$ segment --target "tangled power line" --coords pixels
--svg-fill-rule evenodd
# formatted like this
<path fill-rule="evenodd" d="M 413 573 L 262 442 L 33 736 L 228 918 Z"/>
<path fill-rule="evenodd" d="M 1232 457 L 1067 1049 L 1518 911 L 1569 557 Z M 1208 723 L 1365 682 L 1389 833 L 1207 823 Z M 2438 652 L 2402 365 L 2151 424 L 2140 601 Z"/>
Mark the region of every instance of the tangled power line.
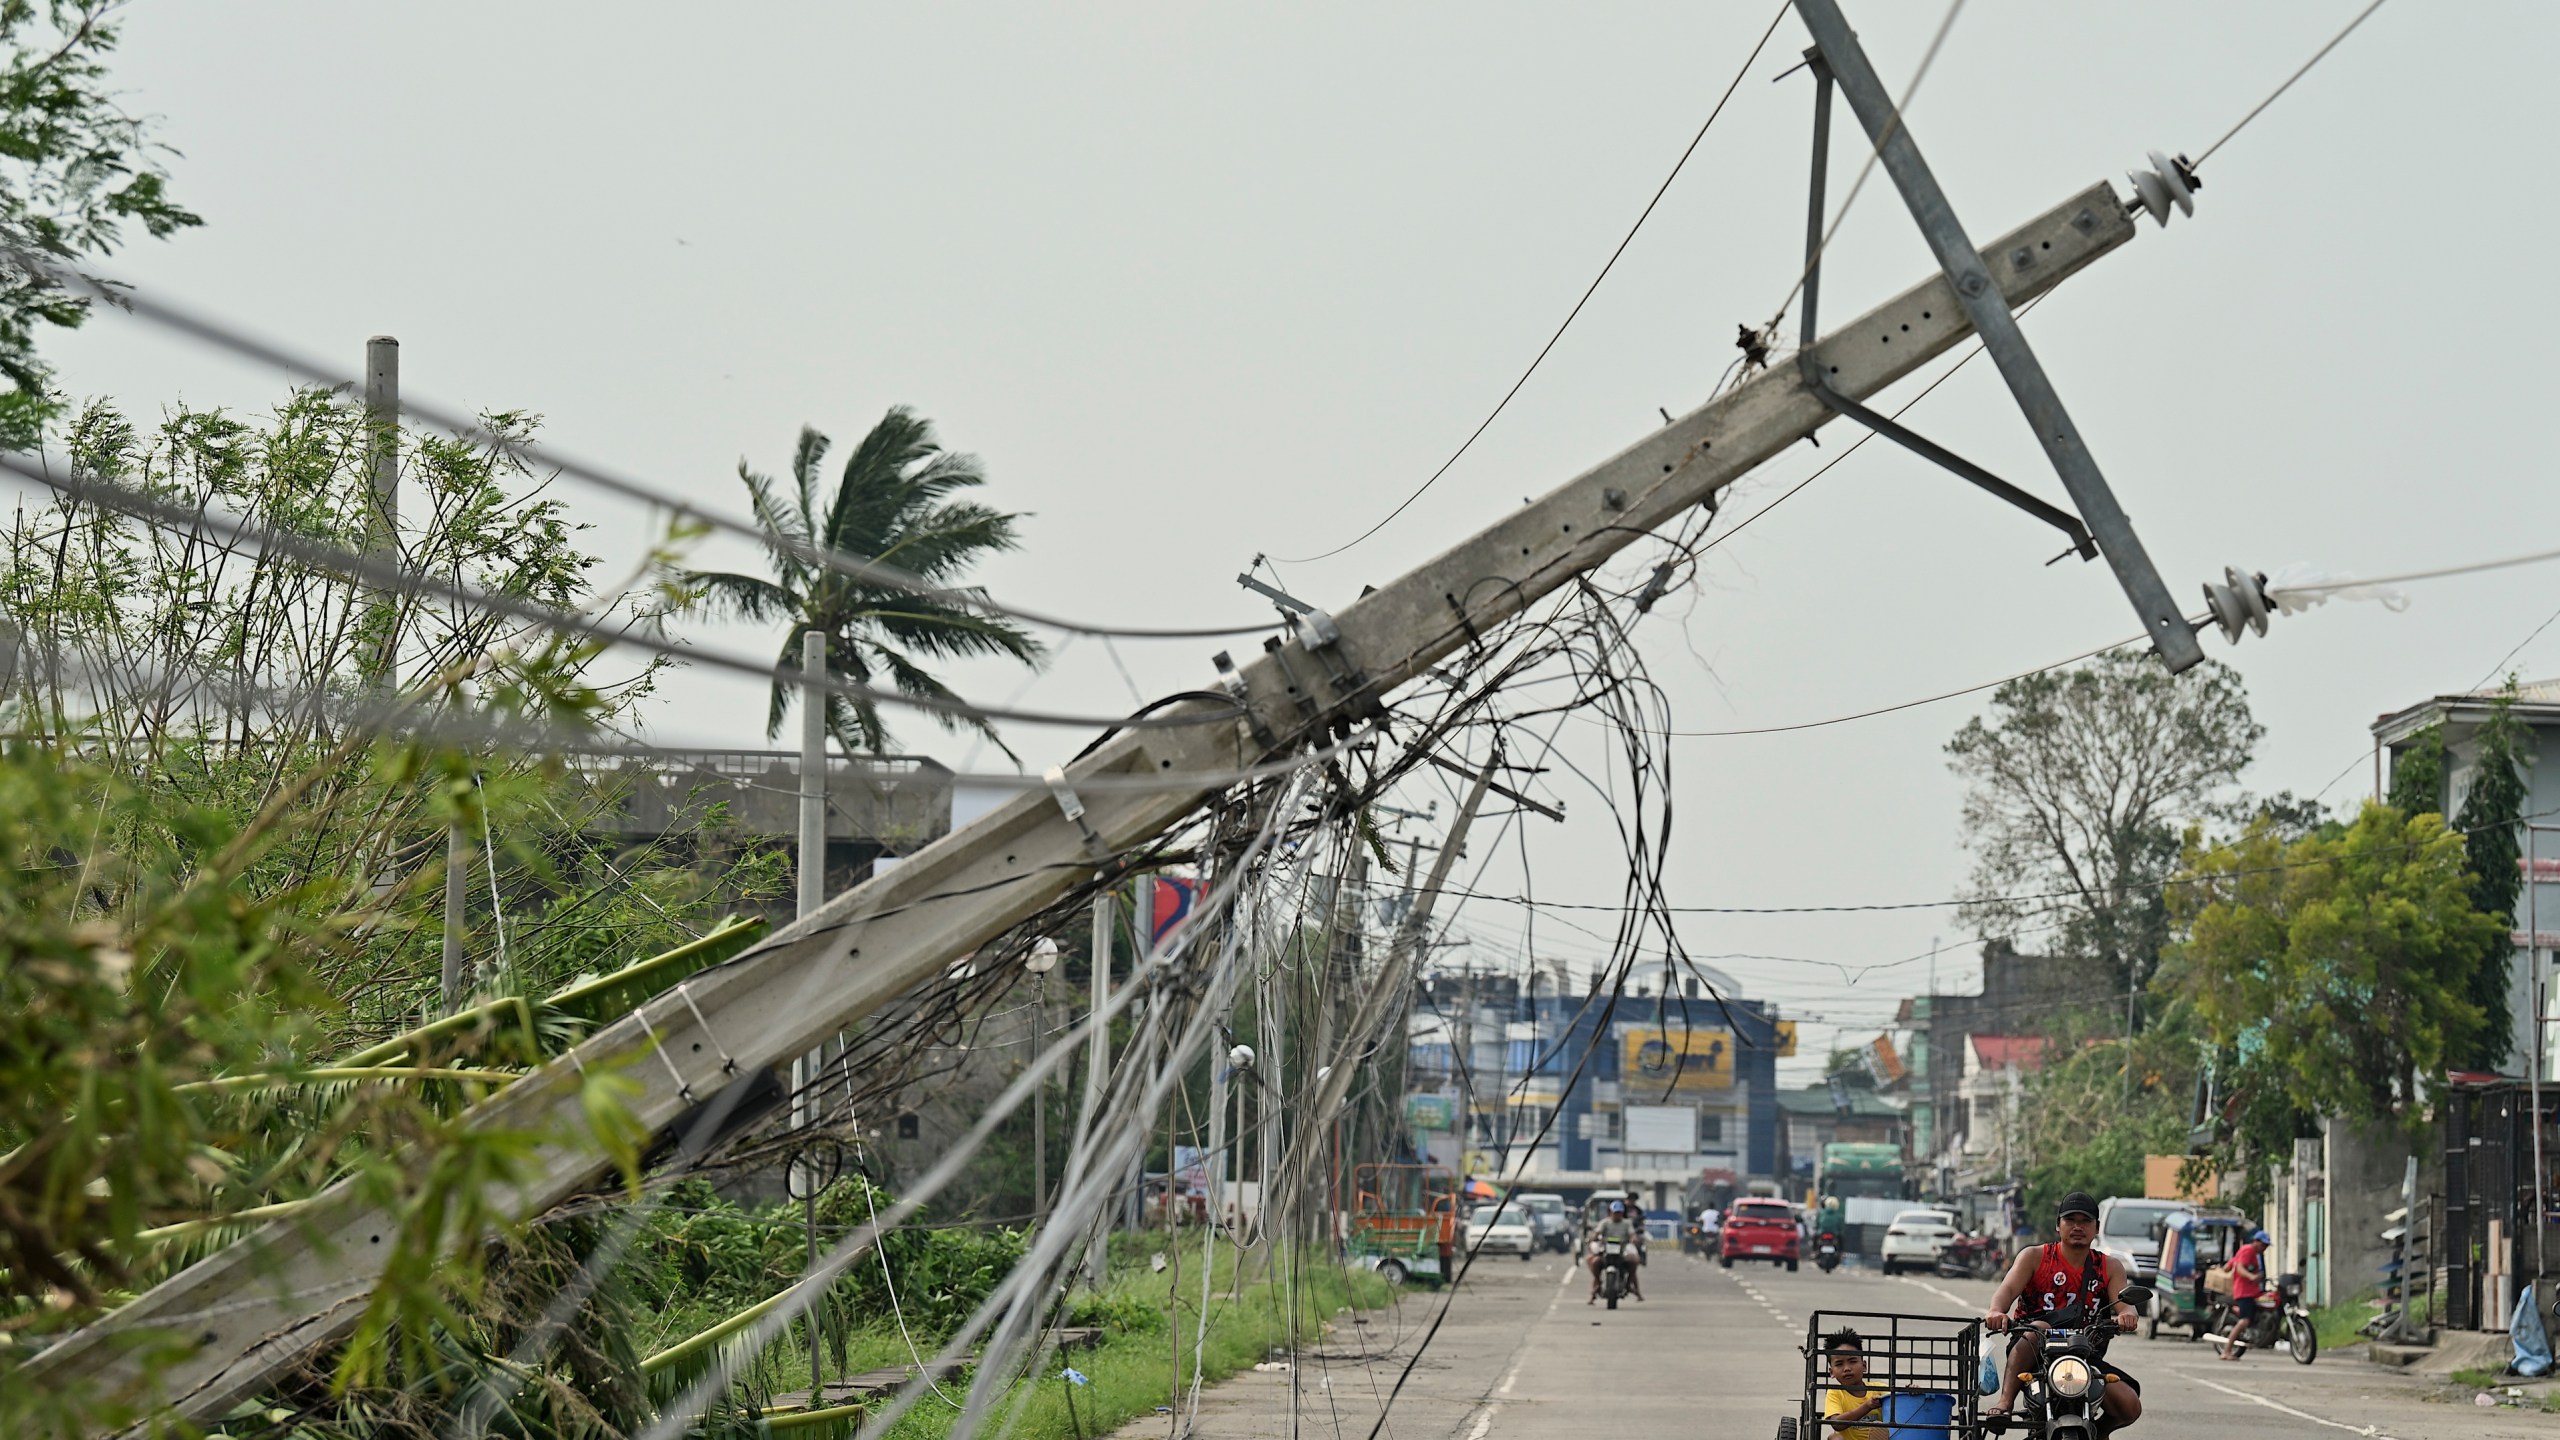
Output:
<path fill-rule="evenodd" d="M 744 1362 L 818 1302 L 887 1233 L 914 1220 L 1078 1052 L 1125 1023 L 1133 1037 L 1086 1106 L 1049 1214 L 1022 1260 L 896 1396 L 862 1418 L 864 1440 L 884 1435 L 918 1402 L 942 1393 L 941 1367 L 976 1356 L 951 1432 L 957 1440 L 1010 1424 L 1004 1397 L 1053 1358 L 1047 1320 L 1061 1287 L 1104 1236 L 1152 1142 L 1248 1001 L 1267 1025 L 1287 1005 L 1327 1006 L 1344 1034 L 1307 1025 L 1267 1050 L 1262 1134 L 1227 1136 L 1227 1095 L 1214 1087 L 1206 1150 L 1221 1159 L 1258 1150 L 1266 1209 L 1259 1244 L 1291 1247 L 1300 1268 L 1328 1225 L 1320 1154 L 1333 1120 L 1320 1077 L 1402 1043 L 1400 995 L 1369 1007 L 1379 987 L 1410 984 L 1414 952 L 1449 934 L 1469 901 L 1614 917 L 1589 997 L 1603 1030 L 1621 1012 L 1636 967 L 1661 965 L 1696 980 L 1705 997 L 1649 996 L 1656 1024 L 1684 1026 L 1730 1008 L 1712 971 L 1686 948 L 1676 916 L 1941 909 L 1957 901 L 1782 907 L 1675 905 L 1667 872 L 1675 818 L 1670 739 L 1823 728 L 1970 694 L 2086 659 L 2115 645 L 1989 682 L 1814 722 L 1740 730 L 1680 731 L 1630 632 L 1674 574 L 1742 527 L 1708 537 L 1713 512 L 1694 516 L 1635 577 L 1589 576 L 1490 628 L 1359 730 L 1278 760 L 1208 775 L 1079 779 L 1079 787 L 1215 790 L 1211 804 L 1179 828 L 1078 867 L 1089 875 L 971 958 L 905 996 L 835 1051 L 794 1096 L 811 1118 L 793 1127 L 752 1126 L 723 1139 L 707 1114 L 649 1181 L 656 1194 L 676 1175 L 767 1163 L 817 1135 L 854 1137 L 902 1091 L 939 1078 L 1016 992 L 1035 945 L 1074 926 L 1116 876 L 1182 862 L 1196 866 L 1204 894 L 1194 921 L 1140 957 L 1129 982 L 1064 1032 L 1044 1037 L 1003 1092 L 894 1204 L 848 1230 L 641 1437 L 677 1440 L 732 1387 Z M 1617 903 L 1559 902 L 1480 888 L 1502 842 L 1523 835 L 1531 797 L 1503 816 L 1471 880 L 1442 890 L 1454 903 L 1428 934 L 1406 927 L 1374 958 L 1359 877 L 1379 854 L 1373 816 L 1403 782 L 1444 767 L 1517 781 L 1524 791 L 1577 783 L 1614 828 L 1626 876 Z M 388 588 L 417 587 L 557 633 L 799 686 L 811 678 L 638 628 L 412 573 L 363 554 L 181 506 L 106 480 L 7 455 L 0 466 L 60 493 L 162 524 L 196 527 Z M 602 467 L 526 446 L 517 457 L 882 589 L 917 594 L 1080 635 L 1159 639 L 1261 634 L 1272 627 L 1164 628 L 1099 626 L 932 585 L 879 564 L 777 536 Z M 1545 362 L 1691 159 L 1784 19 L 1782 6 L 1626 235 L 1524 371 L 1445 463 L 1382 519 L 1320 560 L 1372 537 L 1451 471 Z M 160 326 L 327 386 L 352 380 L 173 304 L 20 254 L 19 263 Z M 1210 697 L 1169 712 L 1114 718 L 935 700 L 825 679 L 835 694 L 978 721 L 1139 728 L 1232 724 L 1238 713 Z M 407 696 L 360 701 L 367 723 L 444 739 L 463 738 Z M 2377 0 L 2204 153 L 2209 159 L 2380 7 Z M 559 745 L 573 737 L 515 721 L 468 734 L 473 744 Z M 1597 764 L 1581 764 L 1557 745 L 1566 721 L 1597 725 L 1608 741 Z M 1381 1404 L 1375 1436 L 1449 1310 L 1445 1295 Z M 577 1307 L 555 1304 L 518 1348 L 518 1366 L 539 1367 L 545 1345 Z M 614 1242 L 593 1249 L 564 1297 L 580 1296 L 621 1253 Z M 460 435 L 480 428 L 466 418 L 412 403 L 412 416 Z M 1962 5 L 1956 0 L 1910 85 L 1917 88 Z M 158 683 L 218 687 L 225 676 L 157 676 Z M 626 1238 L 650 1214 L 645 1201 L 617 1217 Z M 506 1384 L 494 1373 L 474 1412 L 503 1401 Z M 1845 457 L 1845 452 L 1750 517 L 1755 520 Z M 1336 1105 L 1381 1106 L 1374 1084 Z M 1557 1119 L 1551 1111 L 1523 1148 L 1538 1148 Z M 635 743 L 608 750 L 647 759 L 665 753 Z M 308 703 L 313 697 L 262 693 L 262 704 Z M 1517 1139 L 1506 1128 L 1499 1143 L 1506 1171 Z M 1461 1076 L 1471 1114 L 1479 1081 Z M 1198 1349 L 1188 1407 L 1199 1403 Z"/>

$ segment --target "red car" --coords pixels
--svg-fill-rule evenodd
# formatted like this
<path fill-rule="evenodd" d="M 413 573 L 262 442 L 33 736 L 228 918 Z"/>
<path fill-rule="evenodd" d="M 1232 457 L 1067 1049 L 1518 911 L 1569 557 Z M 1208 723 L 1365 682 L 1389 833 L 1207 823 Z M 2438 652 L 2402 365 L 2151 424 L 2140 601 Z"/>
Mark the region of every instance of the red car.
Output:
<path fill-rule="evenodd" d="M 1792 1206 L 1778 1200 L 1745 1200 L 1737 1202 L 1726 1214 L 1720 1240 L 1719 1264 L 1729 1269 L 1737 1259 L 1783 1264 L 1789 1272 L 1797 1271 L 1801 1233 Z"/>

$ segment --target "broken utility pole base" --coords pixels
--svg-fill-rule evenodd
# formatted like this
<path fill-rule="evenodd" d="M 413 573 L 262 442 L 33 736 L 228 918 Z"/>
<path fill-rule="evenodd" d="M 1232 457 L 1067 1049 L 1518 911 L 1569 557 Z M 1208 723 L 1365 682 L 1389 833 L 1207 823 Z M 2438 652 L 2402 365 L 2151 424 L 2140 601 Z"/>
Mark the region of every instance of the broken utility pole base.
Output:
<path fill-rule="evenodd" d="M 580 1074 L 617 1066 L 634 1119 L 661 1132 L 731 1084 L 784 1062 L 904 995 L 1200 809 L 1246 767 L 1299 754 L 1377 711 L 1381 698 L 1814 432 L 1836 414 L 1790 370 L 1765 371 L 1426 563 L 1275 646 L 1234 676 L 1247 716 L 1229 719 L 1224 702 L 1187 701 L 1177 708 L 1208 723 L 1121 733 L 1063 771 L 1049 788 L 1029 790 L 729 962 L 652 1001 L 475 1109 L 468 1123 L 542 1137 L 511 1190 L 491 1198 L 501 1213 L 529 1217 L 594 1184 L 608 1163 L 580 1116 Z M 175 1276 L 98 1324 L 64 1338 L 27 1364 L 29 1382 L 215 1417 L 351 1327 L 383 1266 L 399 1221 L 342 1183 L 290 1222 L 275 1223 Z M 1992 243 L 1979 271 L 1983 293 L 1969 304 L 1945 274 L 1935 275 L 1837 331 L 1814 350 L 1829 389 L 1852 400 L 1869 397 L 1960 342 L 1986 305 L 2001 317 L 2134 237 L 2132 220 L 2112 187 L 2099 182 Z M 1057 792 L 1073 794 L 1081 814 L 1069 815 Z"/>

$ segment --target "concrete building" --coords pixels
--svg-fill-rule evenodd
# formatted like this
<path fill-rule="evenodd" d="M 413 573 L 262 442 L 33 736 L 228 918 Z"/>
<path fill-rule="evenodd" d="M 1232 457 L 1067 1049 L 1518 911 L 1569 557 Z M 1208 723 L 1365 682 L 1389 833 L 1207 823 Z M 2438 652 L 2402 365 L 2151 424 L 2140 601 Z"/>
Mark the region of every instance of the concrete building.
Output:
<path fill-rule="evenodd" d="M 1743 998 L 1728 977 L 1710 975 L 1720 1001 L 1692 976 L 1655 973 L 1631 982 L 1613 1005 L 1607 992 L 1563 990 L 1551 971 L 1524 985 L 1519 976 L 1445 971 L 1426 977 L 1409 1025 L 1407 1119 L 1419 1150 L 1452 1168 L 1567 1192 L 1615 1186 L 1640 1190 L 1652 1208 L 1677 1209 L 1699 1190 L 1781 1178 L 1775 1063 L 1793 1035 L 1764 1003 Z"/>
<path fill-rule="evenodd" d="M 2532 735 L 2524 812 L 2529 819 L 2518 834 L 2518 848 L 2531 865 L 2533 882 L 2522 887 L 2518 897 L 2509 993 L 2510 1059 L 2504 1073 L 2523 1079 L 2535 1044 L 2535 995 L 2548 995 L 2560 949 L 2560 679 L 2520 685 L 2513 712 Z M 2404 754 L 2431 728 L 2441 726 L 2446 748 L 2442 814 L 2458 816 L 2477 773 L 2479 733 L 2499 692 L 2484 690 L 2434 697 L 2378 718 L 2371 728 L 2376 742 L 2374 792 L 2385 793 Z M 2552 1027 L 2545 1026 L 2541 1074 L 2548 1079 L 2560 1063 L 2560 1045 L 2553 1044 Z"/>
<path fill-rule="evenodd" d="M 597 791 L 590 829 L 639 843 L 668 842 L 712 851 L 691 856 L 698 863 L 716 865 L 719 851 L 759 842 L 793 850 L 798 835 L 799 755 L 788 751 L 704 750 L 589 755 L 575 765 Z M 951 830 L 953 803 L 952 772 L 931 758 L 906 756 L 829 757 L 827 769 L 827 890 L 831 895 L 870 877 L 879 861 L 912 853 Z M 793 891 L 787 883 L 754 906 L 780 923 L 793 917 Z"/>
<path fill-rule="evenodd" d="M 1910 1132 L 1906 1101 L 1878 1094 L 1871 1077 L 1861 1071 L 1778 1092 L 1780 1154 L 1777 1169 L 1787 1178 L 1786 1193 L 1799 1198 L 1813 1183 L 1823 1146 L 1836 1142 L 1904 1145 Z"/>
<path fill-rule="evenodd" d="M 2034 1033 L 2066 1013 L 2113 1002 L 2116 982 L 2102 961 L 2023 955 L 2006 941 L 1990 941 L 1982 947 L 1982 981 L 1973 994 L 1933 994 L 1906 998 L 1897 1013 L 1897 1024 L 1909 1032 L 1910 1157 L 1914 1180 L 1921 1195 L 1952 1200 L 1960 1197 L 1970 1185 L 1959 1176 L 1981 1173 L 1980 1158 L 1997 1137 L 1976 1137 L 1965 1085 L 1982 1064 L 1967 1042 L 1972 1035 L 2009 1036 Z"/>

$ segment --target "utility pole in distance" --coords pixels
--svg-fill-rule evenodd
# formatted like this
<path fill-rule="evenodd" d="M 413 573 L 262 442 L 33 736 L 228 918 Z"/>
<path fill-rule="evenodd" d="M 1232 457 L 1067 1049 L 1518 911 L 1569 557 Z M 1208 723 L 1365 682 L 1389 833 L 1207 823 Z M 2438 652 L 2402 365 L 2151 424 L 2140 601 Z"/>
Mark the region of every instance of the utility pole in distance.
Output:
<path fill-rule="evenodd" d="M 807 920 L 824 904 L 827 834 L 826 715 L 827 635 L 814 627 L 803 632 L 801 654 L 803 712 L 799 769 L 796 919 Z M 792 1069 L 792 1128 L 804 1133 L 817 1122 L 820 1111 L 814 1093 L 824 1069 L 824 1041 L 794 1061 Z M 812 1409 L 823 1405 L 823 1305 L 812 1305 L 807 1312 Z M 820 1185 L 816 1167 L 802 1159 L 793 1161 L 792 1185 L 804 1198 L 808 1242 L 814 1262 L 817 1244 L 815 1202 Z"/>

